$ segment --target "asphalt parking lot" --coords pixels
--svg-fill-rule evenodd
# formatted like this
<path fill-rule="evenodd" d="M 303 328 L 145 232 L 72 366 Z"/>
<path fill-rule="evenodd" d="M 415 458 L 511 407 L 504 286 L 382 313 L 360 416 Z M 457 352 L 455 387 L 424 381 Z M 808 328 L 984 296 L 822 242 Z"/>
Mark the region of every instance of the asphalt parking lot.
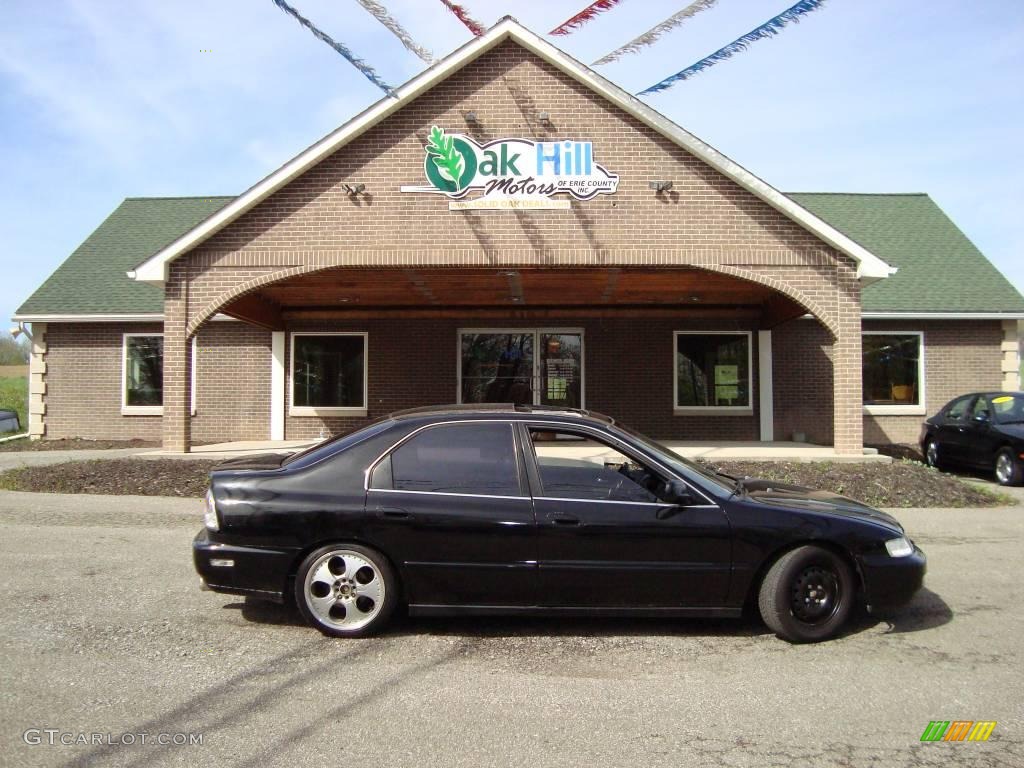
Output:
<path fill-rule="evenodd" d="M 1024 606 L 1024 509 L 903 510 L 896 513 L 931 559 L 926 588 L 910 606 L 887 618 L 866 620 L 841 639 L 819 645 L 790 647 L 753 622 L 478 619 L 403 620 L 385 636 L 366 640 L 330 640 L 305 627 L 286 609 L 198 591 L 188 542 L 199 527 L 199 502 L 157 498 L 76 497 L 0 492 L 0 578 L 3 582 L 0 643 L 0 766 L 48 765 L 615 766 L 824 766 L 1024 765 Z M 997 720 L 988 743 L 919 743 L 929 720 Z M 100 734 L 103 743 L 49 746 L 46 729 L 63 734 Z M 202 734 L 202 745 L 155 744 L 160 734 Z M 116 743 L 134 733 L 134 745 Z"/>

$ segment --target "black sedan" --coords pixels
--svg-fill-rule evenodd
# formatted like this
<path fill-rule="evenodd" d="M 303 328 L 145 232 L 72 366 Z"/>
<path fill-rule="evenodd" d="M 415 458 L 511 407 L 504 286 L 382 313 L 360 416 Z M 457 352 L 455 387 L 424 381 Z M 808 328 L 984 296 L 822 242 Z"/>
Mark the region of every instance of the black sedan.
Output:
<path fill-rule="evenodd" d="M 781 637 L 794 642 L 823 641 L 841 630 L 858 602 L 872 607 L 905 603 L 922 585 L 926 559 L 893 517 L 847 498 L 801 488 L 723 476 L 686 460 L 653 441 L 599 414 L 509 405 L 429 408 L 399 413 L 295 455 L 238 459 L 214 470 L 206 501 L 205 525 L 193 544 L 195 566 L 208 590 L 294 602 L 312 625 L 333 636 L 363 636 L 381 629 L 400 604 L 416 615 L 524 613 L 738 617 L 746 605 L 757 606 L 766 624 Z"/>
<path fill-rule="evenodd" d="M 994 472 L 998 482 L 1004 485 L 1021 485 L 1024 481 L 1024 392 L 983 392 L 963 395 L 952 400 L 935 415 L 924 422 L 920 438 L 921 448 L 927 464 L 939 468 L 955 465 L 972 467 Z"/>

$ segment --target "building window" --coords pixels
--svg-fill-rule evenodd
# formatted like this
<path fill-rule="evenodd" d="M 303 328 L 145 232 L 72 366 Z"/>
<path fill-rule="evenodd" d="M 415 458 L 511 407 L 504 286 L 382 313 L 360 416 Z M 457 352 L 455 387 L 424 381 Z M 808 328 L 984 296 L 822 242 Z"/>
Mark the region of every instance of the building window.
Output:
<path fill-rule="evenodd" d="M 325 413 L 345 413 L 365 416 L 367 408 L 367 368 L 366 363 L 367 333 L 296 333 L 292 335 L 291 410 L 292 415 L 321 415 Z"/>
<path fill-rule="evenodd" d="M 129 333 L 123 335 L 122 374 L 122 415 L 163 415 L 163 334 L 139 334 Z M 197 336 L 192 337 L 191 389 L 190 411 L 194 416 L 196 409 Z"/>
<path fill-rule="evenodd" d="M 676 412 L 707 412 L 752 414 L 752 345 L 750 332 L 701 332 L 677 331 L 674 335 L 674 407 Z"/>
<path fill-rule="evenodd" d="M 880 413 L 918 415 L 924 412 L 924 355 L 923 334 L 919 332 L 889 332 L 881 333 L 869 332 L 862 335 L 863 377 L 863 400 L 866 410 L 871 413 Z"/>

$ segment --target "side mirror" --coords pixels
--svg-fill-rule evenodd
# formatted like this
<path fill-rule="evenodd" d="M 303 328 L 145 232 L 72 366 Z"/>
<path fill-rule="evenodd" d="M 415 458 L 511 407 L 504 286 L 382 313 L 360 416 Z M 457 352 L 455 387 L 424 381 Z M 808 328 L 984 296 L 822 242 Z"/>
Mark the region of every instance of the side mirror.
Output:
<path fill-rule="evenodd" d="M 973 421 L 980 424 L 986 423 L 990 422 L 991 418 L 988 411 L 983 411 L 973 416 Z"/>

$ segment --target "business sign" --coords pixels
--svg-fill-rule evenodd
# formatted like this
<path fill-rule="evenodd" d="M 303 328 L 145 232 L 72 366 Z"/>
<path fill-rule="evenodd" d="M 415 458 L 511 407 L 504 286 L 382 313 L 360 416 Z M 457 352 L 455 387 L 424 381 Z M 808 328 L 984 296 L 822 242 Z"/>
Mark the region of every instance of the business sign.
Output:
<path fill-rule="evenodd" d="M 557 195 L 569 196 L 578 200 L 588 200 L 602 194 L 614 194 L 619 178 L 594 161 L 592 143 L 577 141 L 536 141 L 524 139 L 501 139 L 479 144 L 470 136 L 447 133 L 433 125 L 425 150 L 424 173 L 430 184 L 423 186 L 401 186 L 401 192 L 442 194 L 448 197 L 450 210 L 473 209 L 506 209 L 569 208 L 569 199 L 552 199 Z"/>

